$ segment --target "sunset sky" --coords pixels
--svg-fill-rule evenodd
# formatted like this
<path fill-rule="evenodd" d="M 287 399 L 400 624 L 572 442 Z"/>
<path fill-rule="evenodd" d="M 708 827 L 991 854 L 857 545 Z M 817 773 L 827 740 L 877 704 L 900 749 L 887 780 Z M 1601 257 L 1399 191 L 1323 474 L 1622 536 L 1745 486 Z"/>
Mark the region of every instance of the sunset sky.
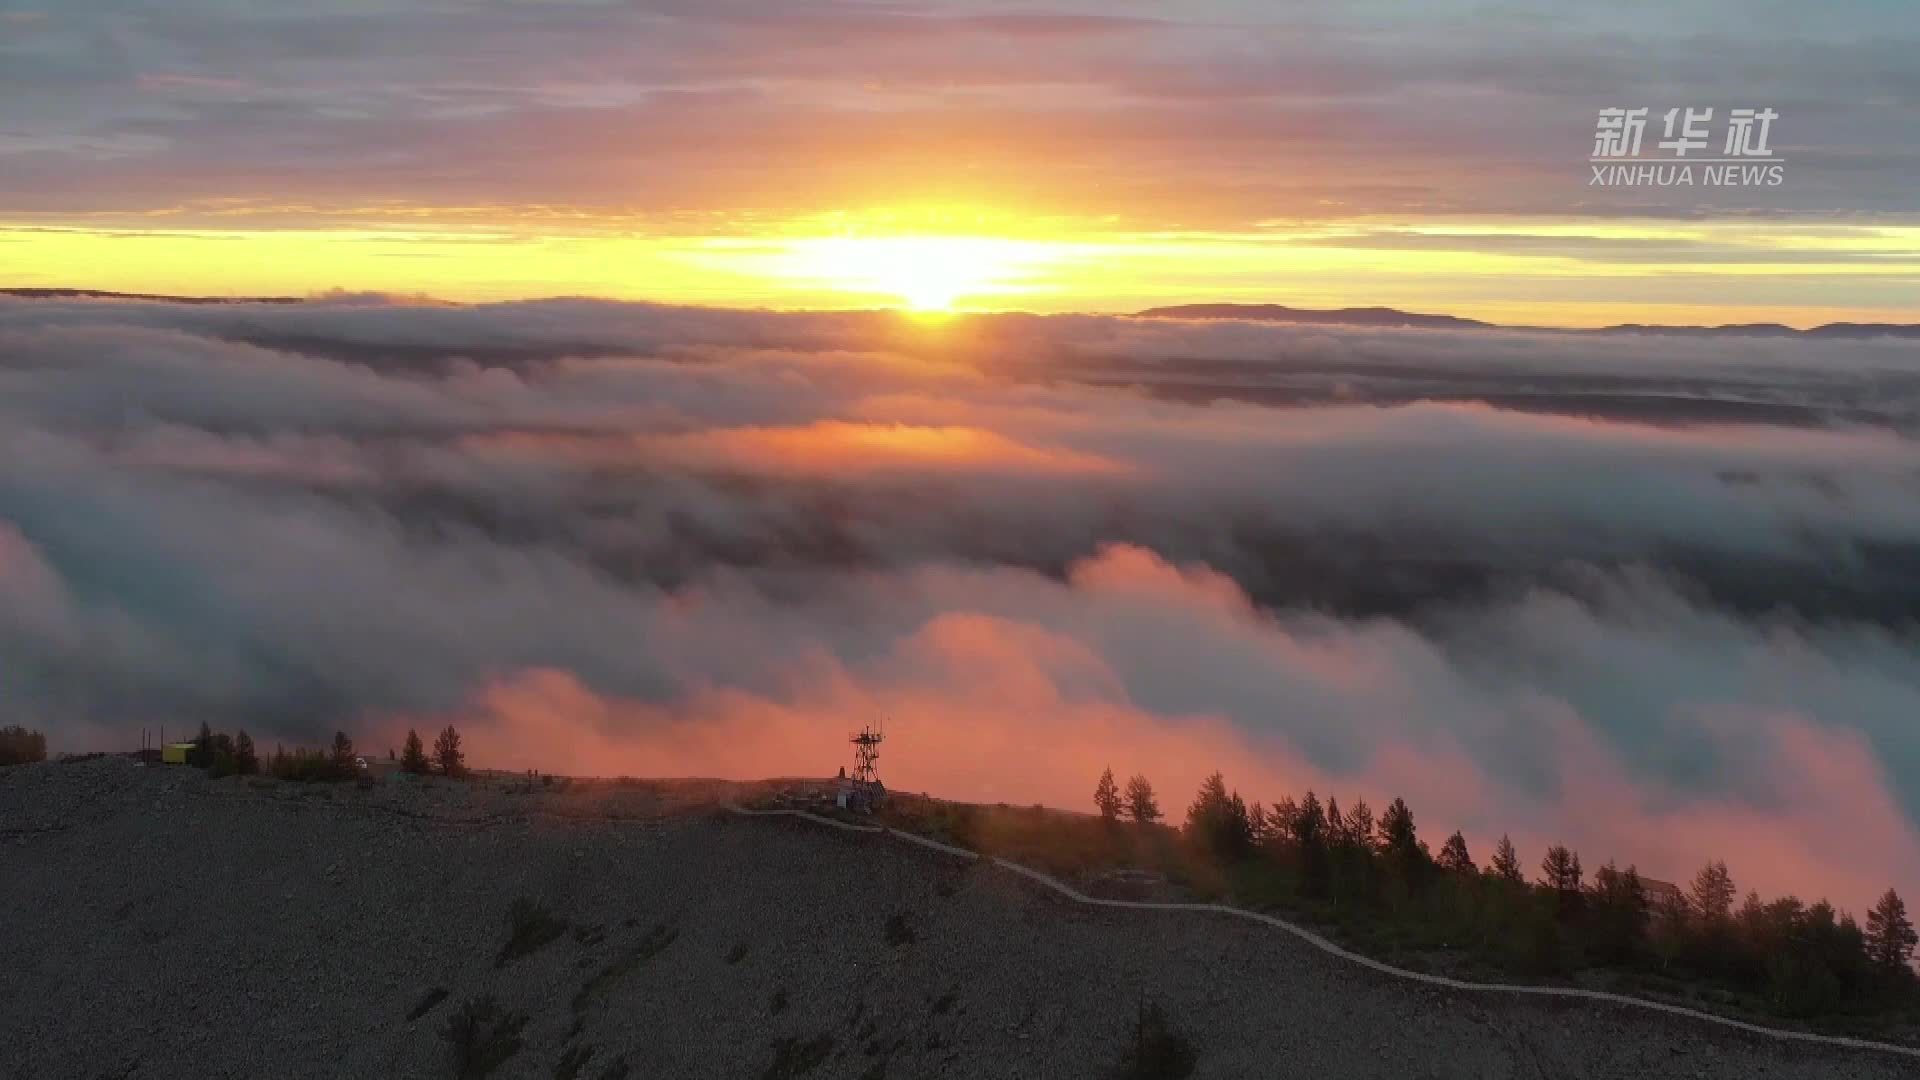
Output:
<path fill-rule="evenodd" d="M 1920 317 L 1920 16 L 1902 0 L 1670 4 L 1193 2 L 883 3 L 342 0 L 335 2 L 0 0 L 0 284 L 228 295 L 377 290 L 475 301 L 576 294 L 732 306 L 1122 311 L 1184 301 L 1258 301 L 1310 306 L 1383 304 L 1522 323 L 1910 320 Z M 1668 107 L 1774 108 L 1773 148 L 1787 163 L 1780 186 L 1611 189 L 1588 185 L 1597 110 L 1646 106 L 1649 150 Z"/>

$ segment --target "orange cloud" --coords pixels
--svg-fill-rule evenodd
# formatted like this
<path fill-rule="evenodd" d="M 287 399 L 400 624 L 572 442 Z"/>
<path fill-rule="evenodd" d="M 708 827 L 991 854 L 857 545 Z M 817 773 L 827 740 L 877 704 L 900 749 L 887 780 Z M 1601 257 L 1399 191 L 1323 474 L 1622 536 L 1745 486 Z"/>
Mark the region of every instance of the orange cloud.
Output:
<path fill-rule="evenodd" d="M 1052 447 L 1030 445 L 994 431 L 971 426 L 821 421 L 801 426 L 723 428 L 680 434 L 599 437 L 558 435 L 509 434 L 470 439 L 468 447 L 563 460 L 571 464 L 632 465 L 659 464 L 701 471 L 818 477 L 908 471 L 915 473 L 1018 472 L 1024 475 L 1119 474 L 1130 468 L 1107 457 Z"/>
<path fill-rule="evenodd" d="M 959 799 L 1086 808 L 1101 769 L 1148 774 L 1175 821 L 1203 776 L 1217 768 L 1251 801 L 1316 791 L 1380 805 L 1398 795 L 1407 798 L 1432 846 L 1457 826 L 1483 859 L 1502 832 L 1511 834 L 1530 864 L 1551 843 L 1569 843 L 1592 869 L 1610 857 L 1657 877 L 1684 880 L 1707 858 L 1727 858 L 1742 886 L 1859 906 L 1920 861 L 1920 836 L 1902 814 L 1884 772 L 1861 736 L 1824 730 L 1803 716 L 1728 708 L 1701 720 L 1714 738 L 1738 742 L 1741 765 L 1769 795 L 1700 790 L 1637 776 L 1595 729 L 1565 703 L 1537 696 L 1485 697 L 1474 707 L 1512 712 L 1555 779 L 1544 789 L 1506 775 L 1451 732 L 1415 731 L 1409 714 L 1424 704 L 1445 711 L 1456 702 L 1410 700 L 1409 675 L 1365 630 L 1316 635 L 1254 611 L 1232 583 L 1206 569 L 1174 568 L 1142 550 L 1119 548 L 1074 567 L 1067 589 L 1111 618 L 1119 605 L 1151 604 L 1172 634 L 1186 617 L 1215 620 L 1220 631 L 1252 636 L 1261 652 L 1248 658 L 1314 684 L 1365 732 L 1364 750 L 1345 766 L 1323 765 L 1281 730 L 1251 730 L 1221 711 L 1163 711 L 1136 700 L 1097 638 L 1032 619 L 959 608 L 925 617 L 873 664 L 857 665 L 815 648 L 783 662 L 767 690 L 700 684 L 672 701 L 652 702 L 602 695 L 565 670 L 533 669 L 506 675 L 480 691 L 469 712 L 475 758 L 576 775 L 827 776 L 847 760 L 846 737 L 864 724 L 884 721 L 888 737 L 881 772 L 894 787 Z"/>

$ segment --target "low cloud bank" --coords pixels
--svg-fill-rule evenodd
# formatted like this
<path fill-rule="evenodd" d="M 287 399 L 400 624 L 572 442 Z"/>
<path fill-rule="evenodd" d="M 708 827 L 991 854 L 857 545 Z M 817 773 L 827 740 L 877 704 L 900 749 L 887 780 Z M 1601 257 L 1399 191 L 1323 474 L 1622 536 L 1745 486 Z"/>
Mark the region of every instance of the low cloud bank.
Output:
<path fill-rule="evenodd" d="M 1149 772 L 1174 805 L 1213 767 L 1253 799 L 1316 788 L 1376 802 L 1405 794 L 1429 830 L 1463 828 L 1481 851 L 1504 830 L 1533 852 L 1558 839 L 1672 878 L 1711 854 L 1731 861 L 1745 883 L 1858 905 L 1920 862 L 1920 446 L 1912 439 L 1920 364 L 1915 344 L 1389 331 L 1012 316 L 922 324 L 877 313 L 787 315 L 573 302 L 454 307 L 355 298 L 283 307 L 0 301 L 0 721 L 40 725 L 65 747 L 131 745 L 143 723 L 244 725 L 271 745 L 350 727 L 374 742 L 448 716 L 468 723 L 478 759 L 568 772 L 757 775 L 831 772 L 848 728 L 887 717 L 891 781 L 954 796 L 1083 806 L 1100 767 Z"/>

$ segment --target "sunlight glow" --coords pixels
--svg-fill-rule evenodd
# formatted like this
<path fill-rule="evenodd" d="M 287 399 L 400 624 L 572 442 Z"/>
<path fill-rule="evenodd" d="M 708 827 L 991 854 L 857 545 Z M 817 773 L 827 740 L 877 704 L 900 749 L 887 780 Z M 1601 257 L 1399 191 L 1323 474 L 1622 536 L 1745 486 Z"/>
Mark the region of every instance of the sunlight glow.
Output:
<path fill-rule="evenodd" d="M 1403 221 L 1230 233 L 1072 232 L 1054 222 L 897 213 L 718 224 L 709 231 L 680 232 L 518 222 L 486 227 L 417 221 L 412 227 L 178 228 L 133 221 L 68 228 L 0 219 L 0 285 L 224 296 L 317 294 L 336 287 L 466 302 L 549 296 L 591 296 L 697 305 L 824 309 L 899 307 L 933 328 L 955 311 L 1120 312 L 1184 302 L 1285 303 L 1304 308 L 1377 304 L 1520 324 L 1588 326 L 1620 322 L 1782 322 L 1803 327 L 1831 321 L 1900 321 L 1911 316 L 1912 281 L 1920 272 L 1920 227 L 1632 221 L 1566 223 L 1545 220 Z M 1845 295 L 1806 287 L 1814 276 L 1846 284 Z"/>
<path fill-rule="evenodd" d="M 1064 257 L 1064 249 L 1041 242 L 984 237 L 879 236 L 814 238 L 795 241 L 776 272 L 790 280 L 842 292 L 888 296 L 917 311 L 948 311 L 965 301 L 1032 291 L 1044 268 Z"/>

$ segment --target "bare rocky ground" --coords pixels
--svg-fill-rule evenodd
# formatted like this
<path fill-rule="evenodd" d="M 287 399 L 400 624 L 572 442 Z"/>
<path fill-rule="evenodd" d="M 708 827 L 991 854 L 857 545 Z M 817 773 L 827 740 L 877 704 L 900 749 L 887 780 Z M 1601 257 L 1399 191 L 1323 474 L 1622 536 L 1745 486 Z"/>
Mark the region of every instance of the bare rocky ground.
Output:
<path fill-rule="evenodd" d="M 629 785 L 510 795 L 499 785 L 273 787 L 101 760 L 0 770 L 0 1077 L 443 1077 L 451 1074 L 440 1030 L 461 1001 L 487 993 L 526 1017 L 521 1049 L 493 1075 L 501 1077 L 608 1076 L 735 1078 L 1100 1077 L 1115 1063 L 1140 1000 L 1156 1000 L 1198 1047 L 1197 1077 L 1407 1078 L 1890 1077 L 1920 1075 L 1912 1059 L 1790 1044 L 1638 1011 L 1420 988 L 1356 968 L 1254 924 L 1190 914 L 1086 910 L 986 866 L 969 866 L 886 838 L 843 834 L 788 819 L 743 819 L 712 810 L 724 784 Z M 511 904 L 522 895 L 542 901 L 569 929 L 533 953 L 497 967 Z M 448 996 L 415 1020 L 408 1016 L 435 987 Z"/>

